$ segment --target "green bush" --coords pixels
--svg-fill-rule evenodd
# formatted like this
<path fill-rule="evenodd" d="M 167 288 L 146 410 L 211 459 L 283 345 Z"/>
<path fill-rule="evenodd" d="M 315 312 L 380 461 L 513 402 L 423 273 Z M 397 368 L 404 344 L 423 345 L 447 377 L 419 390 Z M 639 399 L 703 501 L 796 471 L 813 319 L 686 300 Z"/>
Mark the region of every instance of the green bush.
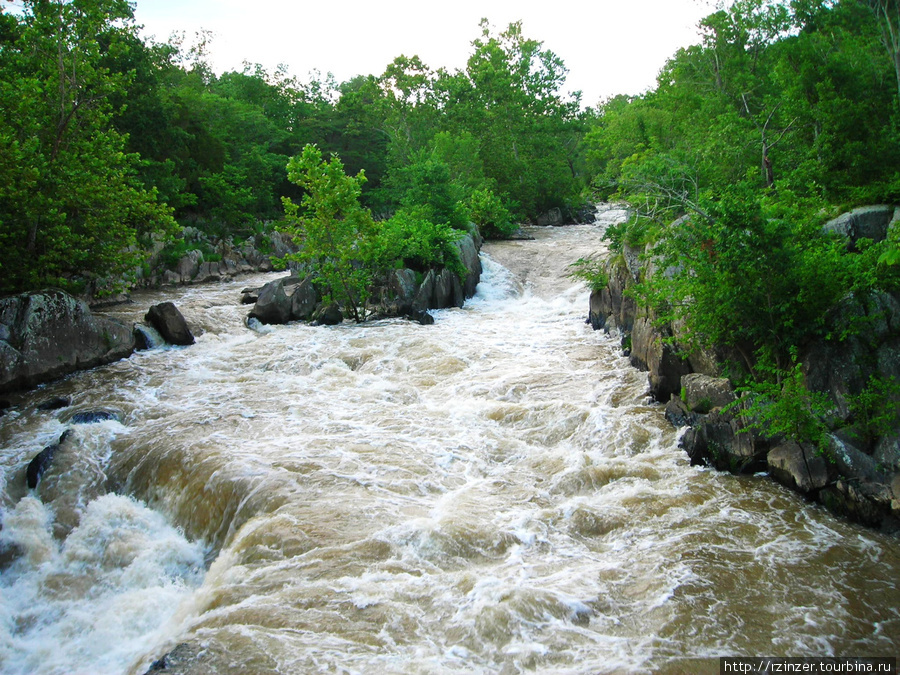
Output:
<path fill-rule="evenodd" d="M 469 210 L 470 218 L 479 228 L 482 234 L 487 238 L 506 239 L 519 228 L 512 220 L 509 211 L 500 198 L 489 189 L 478 189 L 473 191 L 469 201 Z"/>

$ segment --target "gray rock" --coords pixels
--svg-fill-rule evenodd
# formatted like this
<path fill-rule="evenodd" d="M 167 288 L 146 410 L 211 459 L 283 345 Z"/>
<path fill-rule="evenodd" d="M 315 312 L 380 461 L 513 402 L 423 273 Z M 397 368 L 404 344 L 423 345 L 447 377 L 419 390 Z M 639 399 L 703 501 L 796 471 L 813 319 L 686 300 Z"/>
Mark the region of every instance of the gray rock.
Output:
<path fill-rule="evenodd" d="M 537 219 L 537 225 L 542 227 L 549 226 L 560 226 L 564 224 L 563 214 L 559 208 L 553 208 L 545 213 L 538 216 Z"/>
<path fill-rule="evenodd" d="M 715 378 L 697 373 L 690 373 L 681 376 L 681 385 L 685 391 L 686 403 L 692 411 L 702 414 L 708 413 L 713 409 L 725 407 L 737 400 L 730 382 L 727 378 Z"/>
<path fill-rule="evenodd" d="M 698 424 L 701 419 L 701 415 L 691 411 L 685 402 L 679 397 L 673 395 L 670 399 L 665 408 L 665 418 L 671 424 L 676 427 L 693 426 Z"/>
<path fill-rule="evenodd" d="M 414 321 L 422 325 L 434 325 L 434 317 L 426 311 L 422 310 L 413 310 L 407 317 L 409 320 Z"/>
<path fill-rule="evenodd" d="M 182 314 L 172 302 L 165 302 L 150 307 L 145 316 L 145 321 L 158 331 L 169 344 L 186 346 L 194 344 L 195 340 Z"/>
<path fill-rule="evenodd" d="M 267 284 L 261 289 L 259 296 L 249 316 L 256 318 L 263 323 L 270 324 L 284 324 L 290 320 L 292 303 L 286 294 L 283 284 L 284 279 L 278 279 Z"/>
<path fill-rule="evenodd" d="M 875 458 L 866 454 L 852 444 L 849 440 L 831 433 L 828 437 L 828 455 L 833 461 L 836 469 L 841 476 L 850 479 L 870 482 L 880 480 Z"/>
<path fill-rule="evenodd" d="M 429 270 L 415 295 L 413 303 L 413 310 L 423 311 L 433 307 L 432 300 L 435 290 L 435 275 L 433 270 Z"/>
<path fill-rule="evenodd" d="M 455 276 L 450 270 L 444 269 L 435 277 L 434 288 L 431 304 L 431 308 L 442 309 L 455 306 L 453 279 Z"/>
<path fill-rule="evenodd" d="M 828 466 L 824 458 L 812 450 L 793 442 L 789 442 L 771 449 L 766 457 L 771 477 L 786 486 L 803 493 L 809 493 L 824 487 L 829 483 L 829 473 Z"/>
<path fill-rule="evenodd" d="M 88 411 L 83 411 L 75 413 L 68 421 L 72 424 L 93 424 L 108 421 L 114 421 L 121 422 L 122 416 L 119 412 L 107 410 L 92 410 Z"/>
<path fill-rule="evenodd" d="M 202 258 L 202 253 L 198 250 L 191 250 L 177 262 L 174 272 L 179 275 L 182 281 L 189 281 L 196 277 L 200 267 L 200 262 Z"/>
<path fill-rule="evenodd" d="M 851 248 L 855 247 L 855 243 L 861 238 L 867 238 L 877 242 L 887 238 L 888 226 L 892 222 L 895 210 L 893 206 L 879 205 L 862 207 L 841 215 L 825 224 L 822 228 L 823 232 L 837 234 L 846 237 Z"/>
<path fill-rule="evenodd" d="M 460 259 L 467 272 L 463 285 L 464 298 L 470 298 L 474 296 L 482 271 L 482 267 L 475 239 L 470 234 L 454 243 L 459 253 Z"/>
<path fill-rule="evenodd" d="M 873 455 L 873 460 L 878 467 L 887 472 L 900 471 L 900 435 L 894 435 L 881 437 L 876 445 Z"/>
<path fill-rule="evenodd" d="M 318 325 L 332 326 L 342 324 L 344 317 L 338 305 L 334 304 L 330 304 L 330 305 L 322 307 L 317 311 L 314 317 L 314 322 Z"/>
<path fill-rule="evenodd" d="M 296 285 L 290 298 L 291 305 L 290 316 L 291 320 L 307 320 L 311 319 L 317 305 L 320 300 L 320 296 L 311 276 L 302 280 Z"/>
<path fill-rule="evenodd" d="M 0 340 L 0 392 L 25 388 L 60 377 L 76 371 L 95 367 L 127 357 L 134 351 L 135 343 L 132 328 L 110 318 L 93 314 L 85 303 L 60 290 L 52 289 L 0 299 L 0 322 L 9 327 L 9 340 Z"/>

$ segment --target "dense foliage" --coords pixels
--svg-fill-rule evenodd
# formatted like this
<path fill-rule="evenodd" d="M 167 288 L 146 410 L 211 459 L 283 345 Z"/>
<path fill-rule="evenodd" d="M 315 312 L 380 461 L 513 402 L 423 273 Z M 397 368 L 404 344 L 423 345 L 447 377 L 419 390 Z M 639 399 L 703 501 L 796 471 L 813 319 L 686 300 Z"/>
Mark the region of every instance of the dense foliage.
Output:
<path fill-rule="evenodd" d="M 821 234 L 821 224 L 844 209 L 866 203 L 895 203 L 900 195 L 900 104 L 895 53 L 884 37 L 896 29 L 897 9 L 879 13 L 876 2 L 805 0 L 738 0 L 702 20 L 702 43 L 680 51 L 662 68 L 656 89 L 640 97 L 617 97 L 604 103 L 584 142 L 598 192 L 630 201 L 639 216 L 610 232 L 613 247 L 651 245 L 661 267 L 670 271 L 639 289 L 646 301 L 654 303 L 664 318 L 681 322 L 691 346 L 725 346 L 740 355 L 738 365 L 745 377 L 765 379 L 770 371 L 757 365 L 771 362 L 779 373 L 791 370 L 792 355 L 810 339 L 826 333 L 825 312 L 849 291 L 896 284 L 897 236 L 849 254 L 845 245 Z"/>
<path fill-rule="evenodd" d="M 306 188 L 288 177 L 285 166 L 312 143 L 327 157 L 336 154 L 350 176 L 364 170 L 368 181 L 360 184 L 359 203 L 378 222 L 400 215 L 389 227 L 400 250 L 388 254 L 399 260 L 423 258 L 402 236 L 412 222 L 459 229 L 474 221 L 490 236 L 506 236 L 520 222 L 550 208 L 576 205 L 588 178 L 577 170 L 578 141 L 585 122 L 576 97 L 566 97 L 562 91 L 566 70 L 560 59 L 523 35 L 518 23 L 497 34 L 485 21 L 466 68 L 458 72 L 432 71 L 416 57 L 398 56 L 380 76 L 363 75 L 341 84 L 315 73 L 304 83 L 281 69 L 273 74 L 249 63 L 242 71 L 215 75 L 206 62 L 207 34 L 187 48 L 179 39 L 162 45 L 140 39 L 127 0 L 23 0 L 17 12 L 0 8 L 0 292 L 11 292 L 51 283 L 77 289 L 102 277 L 126 282 L 122 275 L 136 270 L 152 239 L 170 238 L 177 224 L 194 226 L 214 240 L 245 238 L 274 226 L 284 218 L 283 197 L 299 203 Z"/>

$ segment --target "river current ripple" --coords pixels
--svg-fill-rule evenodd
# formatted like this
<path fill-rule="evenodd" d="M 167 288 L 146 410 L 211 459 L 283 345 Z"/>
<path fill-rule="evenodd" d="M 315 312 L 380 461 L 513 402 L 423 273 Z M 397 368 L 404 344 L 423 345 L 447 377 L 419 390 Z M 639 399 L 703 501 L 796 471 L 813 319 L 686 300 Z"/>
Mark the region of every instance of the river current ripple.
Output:
<path fill-rule="evenodd" d="M 897 540 L 838 520 L 761 476 L 737 478 L 690 466 L 659 406 L 647 400 L 646 376 L 631 368 L 615 340 L 585 326 L 588 290 L 567 276 L 569 263 L 602 247 L 600 225 L 532 230 L 536 241 L 493 243 L 483 249 L 485 272 L 476 296 L 462 309 L 435 311 L 436 325 L 425 327 L 398 320 L 325 328 L 295 325 L 247 329 L 238 291 L 274 276 L 136 295 L 134 303 L 110 309 L 109 314 L 134 322 L 155 302 L 172 298 L 199 336 L 194 347 L 155 349 L 16 397 L 13 411 L 0 419 L 2 510 L 0 593 L 0 671 L 11 674 L 143 674 L 154 660 L 177 647 L 169 673 L 716 673 L 719 655 L 896 656 L 900 637 L 900 555 Z M 24 466 L 39 450 L 59 438 L 75 411 L 98 408 L 120 411 L 122 420 L 79 426 L 35 492 L 24 488 Z M 72 407 L 48 414 L 36 405 L 57 394 L 72 396 Z"/>

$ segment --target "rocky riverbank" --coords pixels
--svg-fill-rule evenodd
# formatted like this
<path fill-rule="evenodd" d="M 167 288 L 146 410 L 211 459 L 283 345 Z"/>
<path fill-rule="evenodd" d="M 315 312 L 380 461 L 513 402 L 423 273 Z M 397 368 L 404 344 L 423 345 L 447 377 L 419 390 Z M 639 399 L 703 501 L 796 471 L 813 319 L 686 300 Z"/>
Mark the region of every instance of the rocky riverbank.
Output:
<path fill-rule="evenodd" d="M 771 477 L 842 516 L 873 527 L 900 532 L 900 429 L 895 425 L 873 437 L 854 416 L 849 402 L 860 394 L 873 377 L 882 381 L 900 382 L 900 294 L 875 291 L 863 297 L 850 294 L 829 314 L 829 323 L 838 328 L 858 327 L 842 339 L 823 339 L 806 346 L 800 355 L 805 383 L 809 390 L 826 393 L 834 408 L 825 450 L 762 434 L 742 410 L 747 402 L 737 397 L 730 381 L 723 376 L 722 364 L 733 356 L 721 350 L 688 352 L 679 342 L 680 326 L 660 323 L 652 308 L 640 306 L 629 291 L 643 279 L 663 272 L 657 269 L 649 247 L 642 249 L 625 245 L 621 255 L 610 256 L 606 262 L 607 286 L 591 294 L 589 320 L 594 329 L 618 335 L 633 366 L 648 372 L 649 391 L 656 400 L 666 404 L 666 416 L 673 425 L 687 427 L 679 442 L 693 462 L 736 473 L 768 472 Z M 824 229 L 844 235 L 851 250 L 859 238 L 884 239 L 890 228 L 900 226 L 900 211 L 889 205 L 858 209 L 829 222 Z"/>

